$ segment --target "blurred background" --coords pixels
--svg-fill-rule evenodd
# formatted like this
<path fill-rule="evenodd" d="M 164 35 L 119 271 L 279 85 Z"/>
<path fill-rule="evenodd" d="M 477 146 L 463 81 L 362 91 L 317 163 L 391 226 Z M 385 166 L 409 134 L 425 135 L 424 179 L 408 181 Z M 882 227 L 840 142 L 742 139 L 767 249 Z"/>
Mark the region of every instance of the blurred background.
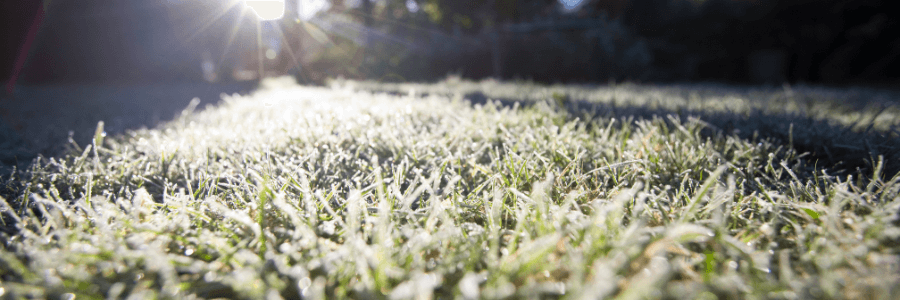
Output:
<path fill-rule="evenodd" d="M 541 83 L 606 84 L 612 82 L 659 83 L 717 83 L 780 87 L 784 84 L 840 86 L 868 86 L 896 89 L 900 84 L 900 10 L 889 9 L 887 0 L 400 0 L 267 0 L 286 7 L 284 18 L 264 22 L 240 0 L 0 0 L 0 79 L 5 84 L 0 96 L 0 170 L 26 166 L 38 154 L 53 156 L 89 143 L 100 121 L 104 122 L 103 130 L 114 135 L 177 118 L 183 110 L 218 103 L 222 94 L 247 93 L 256 88 L 263 77 L 289 75 L 302 84 L 322 84 L 331 77 L 389 82 L 429 82 L 453 76 L 470 79 L 530 80 Z"/>
<path fill-rule="evenodd" d="M 261 76 L 291 74 L 304 83 L 320 83 L 334 77 L 388 81 L 432 81 L 452 74 L 467 78 L 527 79 L 542 82 L 667 82 L 710 81 L 753 84 L 812 83 L 831 85 L 866 84 L 892 86 L 900 77 L 900 10 L 887 8 L 888 0 L 426 0 L 287 0 L 284 19 L 261 22 L 237 0 L 19 0 L 0 3 L 3 43 L 0 52 L 0 78 L 20 84 L 77 82 L 233 82 L 257 80 Z"/>

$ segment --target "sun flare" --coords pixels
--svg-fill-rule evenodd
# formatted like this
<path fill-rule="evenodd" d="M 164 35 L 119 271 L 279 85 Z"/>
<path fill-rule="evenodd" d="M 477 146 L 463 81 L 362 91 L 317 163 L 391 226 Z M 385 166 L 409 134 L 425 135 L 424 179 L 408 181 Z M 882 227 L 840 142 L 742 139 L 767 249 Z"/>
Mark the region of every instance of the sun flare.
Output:
<path fill-rule="evenodd" d="M 274 20 L 279 19 L 283 17 L 285 13 L 285 4 L 284 0 L 246 0 L 245 3 L 260 19 L 265 20 Z"/>

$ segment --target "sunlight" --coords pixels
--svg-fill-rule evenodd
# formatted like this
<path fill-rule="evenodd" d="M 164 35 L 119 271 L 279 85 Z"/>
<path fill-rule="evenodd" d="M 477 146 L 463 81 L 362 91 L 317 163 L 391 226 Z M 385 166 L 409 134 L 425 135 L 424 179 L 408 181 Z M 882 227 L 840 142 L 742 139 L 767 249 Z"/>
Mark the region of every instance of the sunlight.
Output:
<path fill-rule="evenodd" d="M 287 52 L 290 57 L 293 64 L 292 67 L 301 68 L 301 66 L 299 62 L 298 57 L 293 50 L 288 38 L 280 28 L 274 26 L 274 30 L 284 43 L 283 47 L 284 46 Z M 272 57 L 268 59 L 275 59 L 275 54 L 273 53 Z M 301 49 L 297 49 L 297 51 L 301 51 Z M 267 51 L 267 58 L 269 53 Z"/>
<path fill-rule="evenodd" d="M 259 79 L 265 76 L 265 64 L 263 58 L 263 53 L 262 48 L 263 50 L 262 31 L 262 26 L 259 21 L 255 23 L 256 27 L 257 48 L 258 66 L 258 71 L 257 75 Z"/>
<path fill-rule="evenodd" d="M 195 31 L 187 38 L 187 41 L 190 41 L 198 37 L 201 33 L 205 32 L 208 28 L 214 24 L 227 14 L 229 10 L 238 5 L 239 5 L 241 0 L 229 0 L 226 4 L 221 7 L 218 11 L 209 18 L 204 21 L 200 21 L 199 25 Z"/>
<path fill-rule="evenodd" d="M 230 31 L 224 48 L 225 50 L 220 58 L 218 63 L 221 64 L 223 63 L 228 50 L 234 41 L 235 37 L 240 29 L 241 24 L 245 15 L 245 11 L 242 9 L 236 21 Z"/>
<path fill-rule="evenodd" d="M 262 20 L 274 20 L 279 19 L 283 17 L 285 12 L 285 5 L 284 0 L 245 0 L 245 4 Z"/>
<path fill-rule="evenodd" d="M 183 43 L 201 41 L 204 35 L 220 34 L 225 46 L 220 54 L 208 49 L 197 49 L 203 56 L 201 67 L 208 81 L 215 81 L 217 77 L 212 75 L 222 68 L 228 70 L 232 67 L 226 63 L 230 51 L 234 47 L 255 46 L 255 50 L 240 50 L 231 56 L 236 56 L 231 76 L 239 81 L 265 77 L 269 73 L 279 73 L 283 66 L 289 70 L 301 68 L 302 63 L 299 46 L 287 42 L 298 37 L 291 36 L 300 33 L 285 31 L 283 27 L 299 26 L 300 30 L 307 31 L 317 41 L 328 44 L 329 40 L 321 30 L 309 30 L 314 26 L 308 23 L 317 15 L 331 8 L 331 2 L 327 0 L 218 0 L 218 5 L 204 7 L 199 3 L 191 3 L 174 0 L 168 0 L 173 6 L 179 4 L 183 7 L 203 12 L 203 14 L 187 15 L 193 22 L 192 29 L 187 30 Z M 253 31 L 255 41 L 250 40 L 243 42 L 237 40 L 243 28 Z M 225 24 L 230 24 L 222 33 L 209 29 Z M 223 21 L 226 16 L 233 20 Z M 284 62 L 280 60 L 281 55 L 285 57 Z M 288 25 L 295 22 L 300 25 Z M 251 23 L 244 23 L 248 18 Z"/>
<path fill-rule="evenodd" d="M 330 1 L 326 0 L 299 0 L 298 5 L 298 14 L 300 19 L 304 21 L 308 21 L 313 17 L 320 12 L 328 10 L 331 6 Z"/>
<path fill-rule="evenodd" d="M 285 11 L 287 7 L 285 4 L 285 0 L 245 0 L 246 5 L 259 16 L 258 17 L 263 20 L 274 20 L 279 19 L 285 16 Z M 292 0 L 297 2 L 297 14 L 300 19 L 305 21 L 310 19 L 318 13 L 328 9 L 331 7 L 331 3 L 326 0 Z"/>

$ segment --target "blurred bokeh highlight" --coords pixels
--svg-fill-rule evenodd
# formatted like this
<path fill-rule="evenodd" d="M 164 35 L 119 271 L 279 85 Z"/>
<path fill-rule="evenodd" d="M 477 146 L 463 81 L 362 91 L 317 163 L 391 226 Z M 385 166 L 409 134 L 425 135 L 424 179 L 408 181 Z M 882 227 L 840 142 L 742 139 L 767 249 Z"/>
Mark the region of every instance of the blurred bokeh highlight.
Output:
<path fill-rule="evenodd" d="M 27 83 L 88 82 L 141 82 L 246 81 L 274 75 L 294 75 L 301 83 L 320 83 L 334 77 L 388 81 L 430 81 L 453 74 L 468 78 L 530 79 L 542 82 L 594 82 L 623 81 L 656 82 L 714 81 L 760 84 L 803 83 L 892 85 L 900 75 L 900 33 L 898 11 L 887 9 L 888 1 L 724 0 L 488 0 L 466 1 L 432 0 L 317 0 L 253 1 L 252 5 L 284 6 L 283 18 L 265 21 L 240 0 L 160 0 L 106 1 L 22 0 L 2 3 L 3 22 L 2 79 Z"/>

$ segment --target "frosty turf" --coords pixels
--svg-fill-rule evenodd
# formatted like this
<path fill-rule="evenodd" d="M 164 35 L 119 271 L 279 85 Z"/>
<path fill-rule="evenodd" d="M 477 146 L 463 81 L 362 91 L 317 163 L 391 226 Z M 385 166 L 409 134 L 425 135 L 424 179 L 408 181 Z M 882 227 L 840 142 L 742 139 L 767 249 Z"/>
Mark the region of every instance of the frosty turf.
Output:
<path fill-rule="evenodd" d="M 870 169 L 823 163 L 828 154 L 806 154 L 794 148 L 816 128 L 793 126 L 789 140 L 768 135 L 766 124 L 777 124 L 777 119 L 757 120 L 755 138 L 746 132 L 754 114 L 774 113 L 743 99 L 730 99 L 736 104 L 714 108 L 715 94 L 681 100 L 646 102 L 640 90 L 575 87 L 537 87 L 519 83 L 519 92 L 550 93 L 545 97 L 515 97 L 513 84 L 478 90 L 486 99 L 466 101 L 467 87 L 479 84 L 448 82 L 413 88 L 382 85 L 375 94 L 369 83 L 351 83 L 357 89 L 301 87 L 273 82 L 249 97 L 225 97 L 219 106 L 188 114 L 159 128 L 97 139 L 64 157 L 44 159 L 6 181 L 2 205 L 4 246 L 0 249 L 0 295 L 14 297 L 57 298 L 61 296 L 160 298 L 449 298 L 469 299 L 528 298 L 887 298 L 900 293 L 900 229 L 898 223 L 900 176 L 888 171 L 896 166 L 896 120 L 859 109 L 847 113 L 870 117 L 873 129 L 827 133 L 857 137 L 881 134 L 881 153 L 869 151 L 870 161 L 845 162 Z M 802 119 L 841 128 L 844 116 L 827 111 L 828 101 L 810 105 Z M 605 107 L 604 93 L 615 93 L 616 108 Z M 679 113 L 679 105 L 708 114 Z M 673 113 L 653 115 L 635 107 Z M 731 120 L 734 128 L 724 130 L 722 123 Z M 897 112 L 896 106 L 886 105 L 886 113 Z M 850 157 L 850 150 L 830 155 Z"/>

